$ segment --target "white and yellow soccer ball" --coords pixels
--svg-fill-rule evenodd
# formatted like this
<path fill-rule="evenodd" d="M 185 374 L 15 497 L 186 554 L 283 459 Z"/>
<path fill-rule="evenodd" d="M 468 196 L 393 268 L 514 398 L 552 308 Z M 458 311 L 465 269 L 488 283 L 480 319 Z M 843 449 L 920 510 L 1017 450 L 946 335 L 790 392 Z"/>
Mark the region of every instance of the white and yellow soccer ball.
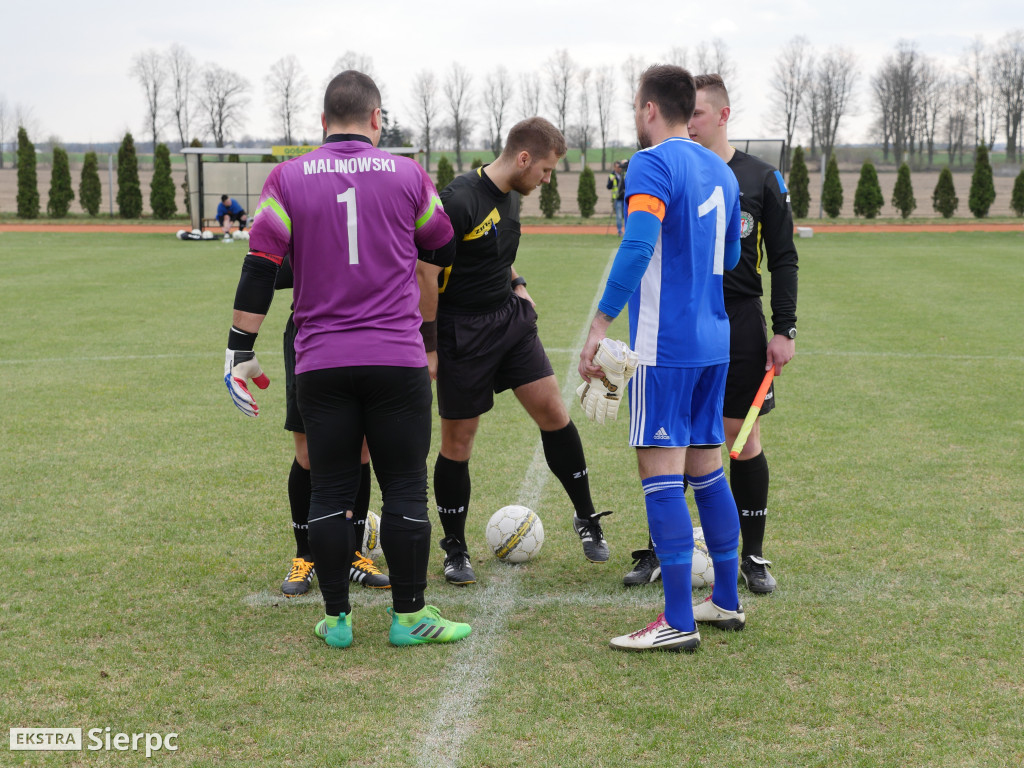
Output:
<path fill-rule="evenodd" d="M 544 539 L 543 525 L 538 515 L 528 508 L 520 505 L 510 505 L 501 508 L 492 515 L 486 527 L 485 534 L 486 540 L 492 551 L 499 560 L 510 563 L 522 563 L 534 558 L 540 552 Z"/>
<path fill-rule="evenodd" d="M 693 531 L 694 539 L 694 548 L 692 562 L 692 588 L 709 587 L 714 584 L 714 576 L 713 563 L 710 557 L 704 538 L 702 527 L 695 527 Z"/>
<path fill-rule="evenodd" d="M 361 549 L 363 555 L 373 560 L 379 558 L 383 553 L 380 542 L 380 517 L 375 513 L 370 510 L 367 515 L 364 527 L 363 539 Z"/>

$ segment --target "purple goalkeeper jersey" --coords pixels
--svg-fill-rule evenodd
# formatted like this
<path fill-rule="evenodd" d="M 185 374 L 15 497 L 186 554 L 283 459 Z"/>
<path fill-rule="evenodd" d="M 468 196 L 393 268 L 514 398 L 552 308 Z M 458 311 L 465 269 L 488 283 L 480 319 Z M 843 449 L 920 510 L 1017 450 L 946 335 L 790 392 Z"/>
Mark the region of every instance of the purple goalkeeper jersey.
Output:
<path fill-rule="evenodd" d="M 452 227 L 430 178 L 415 161 L 376 149 L 364 138 L 347 134 L 329 137 L 322 147 L 276 166 L 265 183 L 251 228 L 250 249 L 290 258 L 294 275 L 294 305 L 296 374 L 328 368 L 369 365 L 420 367 L 428 364 L 420 332 L 419 291 L 416 279 L 417 247 L 427 250 L 439 249 L 453 237 Z"/>

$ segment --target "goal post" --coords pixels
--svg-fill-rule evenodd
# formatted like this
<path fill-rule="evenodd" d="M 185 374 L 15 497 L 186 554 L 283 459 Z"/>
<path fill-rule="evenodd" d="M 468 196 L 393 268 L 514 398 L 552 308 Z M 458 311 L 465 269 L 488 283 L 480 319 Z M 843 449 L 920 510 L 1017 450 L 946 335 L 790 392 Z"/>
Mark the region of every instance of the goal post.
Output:
<path fill-rule="evenodd" d="M 315 150 L 319 146 L 277 146 L 258 148 L 214 147 L 185 147 L 180 150 L 186 160 L 186 178 L 191 228 L 202 230 L 206 221 L 213 220 L 222 195 L 227 195 L 237 201 L 251 218 L 259 201 L 264 183 L 281 158 L 290 159 Z M 382 150 L 394 154 L 415 157 L 423 151 L 415 147 L 381 147 Z M 229 156 L 238 156 L 238 162 L 226 162 Z"/>

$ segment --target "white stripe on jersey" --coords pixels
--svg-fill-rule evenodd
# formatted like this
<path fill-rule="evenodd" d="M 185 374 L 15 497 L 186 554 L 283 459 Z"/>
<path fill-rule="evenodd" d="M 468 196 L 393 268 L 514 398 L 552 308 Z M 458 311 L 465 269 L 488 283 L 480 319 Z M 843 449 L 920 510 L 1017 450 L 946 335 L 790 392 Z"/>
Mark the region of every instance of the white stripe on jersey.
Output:
<path fill-rule="evenodd" d="M 632 380 L 630 407 L 630 445 L 638 445 L 644 433 L 645 419 L 644 399 L 643 395 L 647 371 L 646 366 L 640 364 Z"/>
<path fill-rule="evenodd" d="M 641 281 L 640 298 L 635 348 L 641 364 L 648 365 L 657 365 L 658 339 L 660 329 L 662 274 L 662 234 L 659 230 L 659 235 L 649 264 Z"/>

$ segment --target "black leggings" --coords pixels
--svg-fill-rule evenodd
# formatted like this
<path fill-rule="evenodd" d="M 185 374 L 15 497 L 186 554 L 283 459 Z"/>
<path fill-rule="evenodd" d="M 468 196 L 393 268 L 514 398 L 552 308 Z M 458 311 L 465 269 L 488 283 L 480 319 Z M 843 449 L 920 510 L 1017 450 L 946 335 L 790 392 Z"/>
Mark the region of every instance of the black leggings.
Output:
<path fill-rule="evenodd" d="M 328 614 L 349 613 L 348 588 L 349 569 L 357 548 L 352 525 L 345 513 L 353 508 L 359 483 L 362 436 L 366 437 L 383 500 L 381 514 L 381 543 L 388 566 L 396 612 L 413 612 L 423 607 L 431 529 L 427 511 L 427 477 L 426 460 L 430 445 L 432 396 L 427 369 L 386 366 L 358 366 L 311 371 L 297 375 L 297 400 L 306 431 L 311 470 L 312 492 L 309 516 L 309 540 Z"/>

